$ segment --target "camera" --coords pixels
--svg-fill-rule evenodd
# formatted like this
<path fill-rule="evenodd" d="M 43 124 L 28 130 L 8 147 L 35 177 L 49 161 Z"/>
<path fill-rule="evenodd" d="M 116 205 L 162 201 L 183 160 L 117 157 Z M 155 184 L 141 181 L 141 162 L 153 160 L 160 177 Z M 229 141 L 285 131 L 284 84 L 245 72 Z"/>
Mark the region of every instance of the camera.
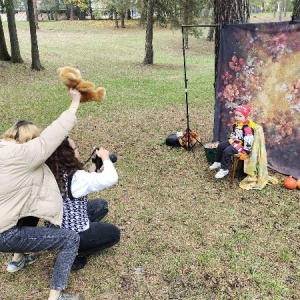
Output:
<path fill-rule="evenodd" d="M 102 167 L 103 163 L 102 159 L 95 154 L 93 158 L 92 156 L 92 161 L 96 166 L 96 171 L 100 169 Z M 111 153 L 109 154 L 109 158 L 114 164 L 117 160 L 117 155 L 113 153 Z M 94 149 L 97 150 L 99 150 L 99 148 Z"/>

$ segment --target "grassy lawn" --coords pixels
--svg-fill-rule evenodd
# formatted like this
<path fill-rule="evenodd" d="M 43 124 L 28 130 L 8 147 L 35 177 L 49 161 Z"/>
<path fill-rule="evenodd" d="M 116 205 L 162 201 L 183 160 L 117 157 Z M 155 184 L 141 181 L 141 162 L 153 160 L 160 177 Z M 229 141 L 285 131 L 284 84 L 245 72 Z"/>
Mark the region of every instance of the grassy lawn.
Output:
<path fill-rule="evenodd" d="M 143 66 L 145 30 L 130 24 L 124 29 L 113 27 L 113 22 L 63 22 L 41 22 L 38 36 L 41 61 L 45 68 L 42 72 L 31 71 L 30 38 L 28 24 L 24 22 L 18 23 L 19 42 L 24 63 L 15 65 L 0 61 L 0 128 L 2 132 L 18 119 L 28 119 L 44 127 L 57 117 L 69 105 L 69 95 L 56 74 L 56 68 L 68 65 L 81 69 L 83 78 L 107 89 L 107 97 L 102 103 L 86 103 L 81 106 L 78 115 L 78 124 L 71 135 L 80 146 L 82 161 L 88 158 L 93 146 L 103 146 L 119 156 L 116 165 L 120 178 L 117 185 L 101 193 L 94 193 L 91 197 L 101 196 L 110 202 L 110 211 L 106 220 L 120 227 L 122 232 L 120 244 L 89 258 L 88 266 L 71 274 L 67 292 L 82 292 L 88 300 L 136 300 L 185 299 L 189 300 L 252 299 L 300 299 L 299 230 L 299 190 L 287 190 L 280 184 L 266 187 L 263 191 L 245 191 L 239 188 L 237 182 L 243 178 L 241 173 L 233 186 L 227 178 L 216 182 L 213 172 L 209 171 L 204 151 L 199 145 L 191 152 L 181 149 L 170 149 L 163 143 L 169 134 L 184 130 L 186 126 L 186 112 L 181 31 L 154 28 L 154 66 Z M 190 127 L 201 135 L 202 142 L 212 141 L 214 111 L 214 43 L 203 38 L 198 40 L 191 37 L 186 55 Z M 0 254 L 1 293 L 0 299 L 46 299 L 56 252 L 46 252 L 41 254 L 39 262 L 15 274 L 7 274 L 6 263 L 10 258 L 10 254 Z M 281 181 L 284 176 L 269 171 Z"/>

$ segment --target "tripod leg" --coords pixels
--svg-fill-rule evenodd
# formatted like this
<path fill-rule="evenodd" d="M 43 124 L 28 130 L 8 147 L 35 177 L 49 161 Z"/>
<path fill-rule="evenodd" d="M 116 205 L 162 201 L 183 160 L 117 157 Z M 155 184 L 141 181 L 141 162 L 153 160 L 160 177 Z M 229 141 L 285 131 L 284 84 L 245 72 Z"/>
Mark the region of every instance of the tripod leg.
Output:
<path fill-rule="evenodd" d="M 202 141 L 199 141 L 196 137 L 196 141 L 203 147 L 205 146 L 200 142 Z"/>

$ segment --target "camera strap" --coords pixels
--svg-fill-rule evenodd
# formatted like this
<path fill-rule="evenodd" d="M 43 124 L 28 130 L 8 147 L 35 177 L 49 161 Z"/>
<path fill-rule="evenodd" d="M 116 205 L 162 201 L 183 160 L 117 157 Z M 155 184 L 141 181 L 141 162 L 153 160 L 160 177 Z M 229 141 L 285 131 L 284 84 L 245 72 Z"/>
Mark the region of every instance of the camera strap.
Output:
<path fill-rule="evenodd" d="M 99 150 L 99 148 L 95 147 L 94 148 L 90 156 L 89 157 L 83 164 L 84 165 L 89 162 L 93 155 L 95 154 L 96 150 Z"/>

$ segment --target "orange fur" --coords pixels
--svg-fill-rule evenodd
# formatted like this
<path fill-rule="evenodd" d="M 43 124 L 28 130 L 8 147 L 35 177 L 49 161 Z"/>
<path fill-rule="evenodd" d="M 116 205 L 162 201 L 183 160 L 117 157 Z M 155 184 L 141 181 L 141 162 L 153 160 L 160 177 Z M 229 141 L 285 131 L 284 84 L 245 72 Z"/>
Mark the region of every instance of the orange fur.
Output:
<path fill-rule="evenodd" d="M 187 131 L 184 132 L 182 137 L 178 138 L 179 142 L 183 147 L 188 146 L 193 146 L 198 142 L 200 142 L 200 135 L 197 133 L 191 130 L 190 131 L 189 137 Z"/>
<path fill-rule="evenodd" d="M 96 90 L 94 83 L 88 81 L 84 81 L 79 70 L 69 66 L 65 66 L 67 67 L 62 67 L 57 69 L 57 72 L 61 80 L 65 85 L 68 88 L 74 88 L 81 92 L 81 102 L 96 101 L 100 101 L 104 100 L 106 93 L 106 92 L 105 88 L 99 86 Z"/>

